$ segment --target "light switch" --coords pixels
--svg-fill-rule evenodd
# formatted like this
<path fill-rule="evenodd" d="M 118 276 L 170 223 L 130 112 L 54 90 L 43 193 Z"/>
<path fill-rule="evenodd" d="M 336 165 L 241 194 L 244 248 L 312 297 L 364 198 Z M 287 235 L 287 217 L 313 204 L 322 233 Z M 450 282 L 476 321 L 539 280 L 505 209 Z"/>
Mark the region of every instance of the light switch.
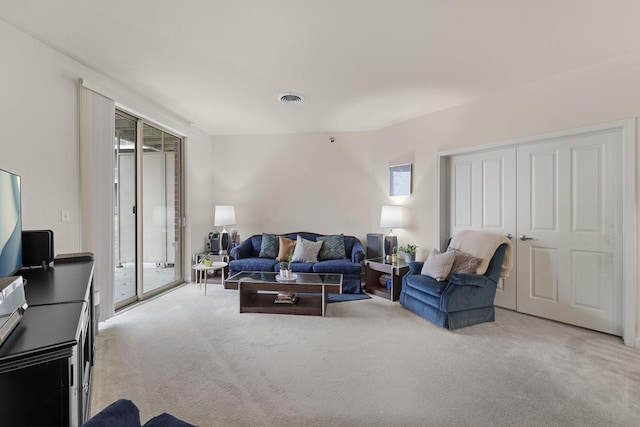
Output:
<path fill-rule="evenodd" d="M 61 222 L 69 222 L 70 220 L 70 211 L 68 210 L 63 209 L 62 211 L 61 209 Z"/>

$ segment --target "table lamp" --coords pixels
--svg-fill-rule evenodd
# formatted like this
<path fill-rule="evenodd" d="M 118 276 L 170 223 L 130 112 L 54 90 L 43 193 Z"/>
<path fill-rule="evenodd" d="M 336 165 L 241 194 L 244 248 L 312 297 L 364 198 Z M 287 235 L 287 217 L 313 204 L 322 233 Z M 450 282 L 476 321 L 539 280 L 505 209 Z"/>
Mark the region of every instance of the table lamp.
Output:
<path fill-rule="evenodd" d="M 226 255 L 230 249 L 231 241 L 229 234 L 226 229 L 226 225 L 233 225 L 236 223 L 234 206 L 230 205 L 216 205 L 214 215 L 214 226 L 222 226 L 223 228 L 220 238 L 220 248 L 221 254 Z"/>
<path fill-rule="evenodd" d="M 399 206 L 382 206 L 380 225 L 381 228 L 390 228 L 389 233 L 385 236 L 384 245 L 384 250 L 385 258 L 389 260 L 394 247 L 398 246 L 397 238 L 393 233 L 393 228 L 400 228 L 404 226 L 404 215 L 403 208 Z"/>

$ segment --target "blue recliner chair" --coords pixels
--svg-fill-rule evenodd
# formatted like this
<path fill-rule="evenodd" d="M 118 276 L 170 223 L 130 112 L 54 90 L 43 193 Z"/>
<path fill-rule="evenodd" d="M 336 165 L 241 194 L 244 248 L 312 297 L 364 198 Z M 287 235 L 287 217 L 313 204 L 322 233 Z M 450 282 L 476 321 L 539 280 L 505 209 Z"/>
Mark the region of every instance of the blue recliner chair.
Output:
<path fill-rule="evenodd" d="M 424 262 L 411 262 L 409 270 L 402 280 L 402 290 L 400 296 L 400 304 L 411 311 L 443 328 L 447 328 L 451 330 L 486 322 L 491 322 L 495 320 L 494 300 L 507 245 L 503 244 L 498 247 L 493 256 L 484 275 L 463 273 L 454 273 L 447 281 L 438 281 L 431 277 L 421 274 Z"/>

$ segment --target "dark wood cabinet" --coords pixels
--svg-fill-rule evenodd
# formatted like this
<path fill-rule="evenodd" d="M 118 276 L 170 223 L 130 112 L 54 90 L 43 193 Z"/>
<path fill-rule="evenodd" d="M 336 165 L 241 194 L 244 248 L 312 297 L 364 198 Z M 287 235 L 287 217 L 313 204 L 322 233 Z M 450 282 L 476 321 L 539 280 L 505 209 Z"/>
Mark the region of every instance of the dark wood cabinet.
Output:
<path fill-rule="evenodd" d="M 29 307 L 25 312 L 22 320 L 0 348 L 0 426 L 80 426 L 89 416 L 94 348 L 94 321 L 93 288 L 93 261 L 78 261 L 55 265 L 45 270 L 28 270 L 19 272 L 26 280 L 25 293 Z"/>

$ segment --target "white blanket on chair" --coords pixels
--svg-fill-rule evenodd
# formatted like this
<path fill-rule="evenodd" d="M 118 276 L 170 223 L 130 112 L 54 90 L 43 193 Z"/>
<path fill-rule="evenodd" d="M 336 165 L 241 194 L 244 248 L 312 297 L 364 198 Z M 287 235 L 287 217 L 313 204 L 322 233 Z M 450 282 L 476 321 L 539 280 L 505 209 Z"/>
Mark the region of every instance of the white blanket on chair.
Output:
<path fill-rule="evenodd" d="M 507 244 L 507 248 L 505 254 L 501 270 L 500 277 L 507 277 L 512 267 L 512 254 L 511 241 L 501 234 L 472 230 L 464 230 L 457 233 L 451 240 L 449 248 L 459 250 L 470 254 L 483 260 L 476 270 L 476 274 L 484 274 L 497 248 L 502 244 Z"/>

